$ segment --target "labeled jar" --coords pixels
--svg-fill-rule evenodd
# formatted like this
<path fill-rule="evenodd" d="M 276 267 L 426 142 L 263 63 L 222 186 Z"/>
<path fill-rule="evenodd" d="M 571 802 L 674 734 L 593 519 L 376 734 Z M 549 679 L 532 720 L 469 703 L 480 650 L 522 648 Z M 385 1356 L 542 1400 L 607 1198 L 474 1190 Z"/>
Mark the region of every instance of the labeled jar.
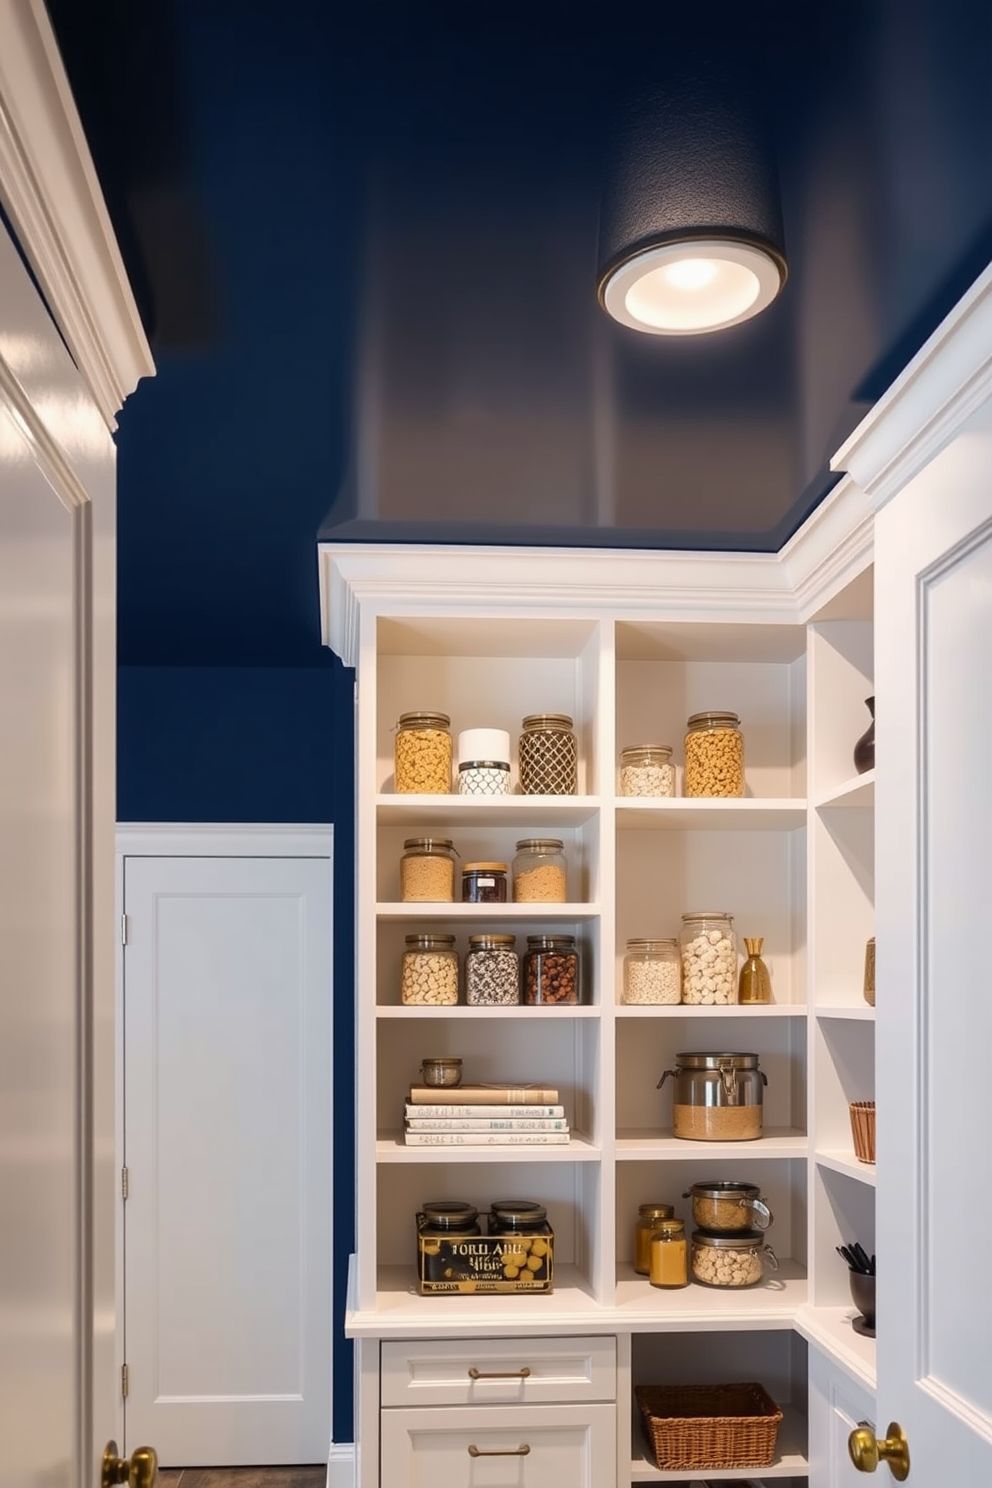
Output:
<path fill-rule="evenodd" d="M 488 728 L 476 728 L 462 731 L 458 736 L 458 768 L 457 789 L 459 794 L 468 795 L 497 796 L 510 794 L 510 736 L 508 731 Z"/>
<path fill-rule="evenodd" d="M 491 1201 L 487 1222 L 489 1234 L 522 1233 L 535 1233 L 547 1228 L 547 1208 L 537 1201 L 512 1199 Z"/>
<path fill-rule="evenodd" d="M 728 712 L 707 712 L 691 715 L 688 720 L 684 746 L 685 765 L 683 789 L 685 797 L 743 797 L 745 788 L 744 767 L 744 743 L 738 715 Z"/>
<path fill-rule="evenodd" d="M 405 949 L 402 959 L 401 982 L 401 1000 L 404 1005 L 455 1005 L 458 1001 L 459 964 L 453 935 L 433 934 L 412 934 L 405 937 Z"/>
<path fill-rule="evenodd" d="M 516 844 L 516 854 L 513 861 L 513 902 L 535 902 L 562 903 L 567 901 L 567 872 L 562 840 L 546 838 L 520 840 Z"/>
<path fill-rule="evenodd" d="M 759 1056 L 753 1053 L 693 1053 L 676 1053 L 676 1067 L 663 1073 L 657 1088 L 661 1088 L 669 1077 L 673 1078 L 673 1135 L 678 1138 L 705 1141 L 742 1141 L 760 1139 L 762 1127 L 763 1089 L 768 1080 L 758 1066 Z"/>
<path fill-rule="evenodd" d="M 634 1271 L 638 1274 L 648 1276 L 650 1269 L 650 1242 L 660 1223 L 674 1218 L 674 1206 L 666 1203 L 647 1203 L 639 1205 L 637 1220 L 634 1229 Z"/>
<path fill-rule="evenodd" d="M 675 1005 L 681 1001 L 681 963 L 678 942 L 673 939 L 629 939 L 623 965 L 623 1004 L 638 1004 Z"/>
<path fill-rule="evenodd" d="M 676 1219 L 661 1220 L 650 1239 L 649 1254 L 649 1280 L 651 1285 L 662 1288 L 673 1289 L 688 1286 L 688 1248 L 683 1221 Z"/>
<path fill-rule="evenodd" d="M 507 903 L 507 867 L 506 862 L 486 861 L 463 863 L 461 873 L 461 902 L 480 903 Z"/>
<path fill-rule="evenodd" d="M 623 797 L 674 797 L 676 784 L 675 766 L 671 763 L 672 747 L 665 745 L 638 745 L 624 748 L 620 755 L 619 794 Z"/>
<path fill-rule="evenodd" d="M 394 742 L 394 786 L 397 793 L 447 794 L 451 792 L 452 748 L 449 716 L 443 713 L 409 712 L 400 715 Z"/>
<path fill-rule="evenodd" d="M 760 1195 L 760 1188 L 754 1184 L 728 1180 L 695 1183 L 682 1196 L 692 1200 L 692 1223 L 709 1232 L 723 1234 L 757 1230 L 764 1232 L 774 1220 L 770 1210 Z"/>
<path fill-rule="evenodd" d="M 524 717 L 518 744 L 518 757 L 521 793 L 544 795 L 573 795 L 577 793 L 578 744 L 571 717 L 563 714 L 537 714 Z"/>
<path fill-rule="evenodd" d="M 680 938 L 682 967 L 682 1002 L 688 1005 L 730 1005 L 736 1003 L 738 994 L 737 948 L 732 916 L 726 912 L 704 911 L 683 914 Z"/>
<path fill-rule="evenodd" d="M 527 950 L 524 960 L 524 1002 L 529 1005 L 576 1005 L 579 1001 L 579 959 L 574 935 L 540 935 L 527 937 Z"/>
<path fill-rule="evenodd" d="M 511 934 L 478 934 L 469 936 L 469 948 L 465 963 L 465 981 L 466 1003 L 471 1006 L 508 1006 L 520 1003 L 520 963 L 515 949 L 516 937 Z"/>
<path fill-rule="evenodd" d="M 400 880 L 401 900 L 405 902 L 452 902 L 454 898 L 454 865 L 455 853 L 451 839 L 423 837 L 404 840 L 404 852 L 400 862 Z"/>
<path fill-rule="evenodd" d="M 716 1235 L 697 1230 L 692 1234 L 691 1265 L 693 1279 L 702 1285 L 719 1288 L 744 1288 L 757 1285 L 762 1281 L 766 1265 L 771 1270 L 778 1270 L 778 1259 L 759 1231 L 747 1231 L 737 1235 Z"/>

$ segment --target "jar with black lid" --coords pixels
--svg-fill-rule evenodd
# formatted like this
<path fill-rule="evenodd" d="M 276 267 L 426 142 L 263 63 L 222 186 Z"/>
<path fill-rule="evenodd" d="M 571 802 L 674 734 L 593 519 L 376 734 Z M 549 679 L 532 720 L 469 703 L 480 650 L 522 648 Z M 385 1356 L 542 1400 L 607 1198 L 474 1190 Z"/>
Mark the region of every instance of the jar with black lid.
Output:
<path fill-rule="evenodd" d="M 516 844 L 516 854 L 513 860 L 513 902 L 536 902 L 563 903 L 567 901 L 567 872 L 563 840 L 551 838 L 520 839 Z"/>
<path fill-rule="evenodd" d="M 573 719 L 567 714 L 537 714 L 524 717 L 518 744 L 520 786 L 522 794 L 555 795 L 573 795 L 577 793 L 578 742 L 573 729 Z"/>
<path fill-rule="evenodd" d="M 478 1218 L 478 1209 L 466 1201 L 444 1200 L 425 1202 L 418 1217 L 418 1228 L 422 1236 L 443 1238 L 454 1235 L 477 1236 L 482 1233 Z"/>
<path fill-rule="evenodd" d="M 490 1235 L 516 1232 L 523 1233 L 532 1233 L 547 1228 L 547 1208 L 536 1201 L 511 1199 L 491 1201 L 487 1224 Z"/>
<path fill-rule="evenodd" d="M 579 959 L 574 935 L 539 935 L 526 937 L 528 949 L 524 959 L 524 1002 L 528 1005 L 576 1005 L 579 1001 Z"/>

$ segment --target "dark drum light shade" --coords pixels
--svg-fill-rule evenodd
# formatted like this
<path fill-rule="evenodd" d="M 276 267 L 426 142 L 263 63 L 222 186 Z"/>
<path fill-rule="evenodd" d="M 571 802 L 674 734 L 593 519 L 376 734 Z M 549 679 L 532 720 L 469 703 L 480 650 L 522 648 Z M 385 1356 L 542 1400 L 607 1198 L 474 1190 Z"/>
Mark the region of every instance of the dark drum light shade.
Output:
<path fill-rule="evenodd" d="M 779 294 L 787 275 L 776 166 L 759 111 L 747 89 L 720 67 L 711 67 L 640 90 L 626 101 L 616 130 L 601 202 L 598 280 L 599 302 L 614 319 L 632 328 L 658 335 L 700 334 L 739 323 L 759 313 Z"/>

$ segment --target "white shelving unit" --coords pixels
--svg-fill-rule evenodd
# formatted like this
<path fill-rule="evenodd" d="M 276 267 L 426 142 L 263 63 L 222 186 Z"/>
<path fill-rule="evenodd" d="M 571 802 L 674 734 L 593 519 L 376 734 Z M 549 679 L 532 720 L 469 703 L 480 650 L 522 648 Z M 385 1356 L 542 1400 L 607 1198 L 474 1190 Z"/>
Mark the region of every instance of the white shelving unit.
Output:
<path fill-rule="evenodd" d="M 639 1429 L 630 1427 L 630 1390 L 638 1383 L 760 1378 L 788 1410 L 775 1466 L 752 1476 L 773 1481 L 806 1477 L 807 1339 L 865 1385 L 874 1371 L 872 1342 L 852 1333 L 847 1271 L 834 1248 L 853 1239 L 874 1250 L 874 1171 L 854 1158 L 847 1103 L 874 1096 L 874 1021 L 860 991 L 865 941 L 873 932 L 873 774 L 852 777 L 851 748 L 869 722 L 863 699 L 872 694 L 870 550 L 863 542 L 840 574 L 807 586 L 804 610 L 770 557 L 735 558 L 731 590 L 724 555 L 708 555 L 707 582 L 683 580 L 683 555 L 653 554 L 651 592 L 638 585 L 644 555 L 487 551 L 486 581 L 472 586 L 474 551 L 325 548 L 322 554 L 326 638 L 358 672 L 357 917 L 357 1237 L 347 1330 L 361 1342 L 360 1378 L 375 1379 L 374 1350 L 386 1339 L 612 1336 L 617 1339 L 616 1484 L 685 1481 L 694 1474 L 659 1473 L 644 1457 Z M 450 714 L 453 732 L 483 724 L 517 734 L 527 712 L 568 712 L 580 738 L 579 796 L 563 798 L 392 795 L 393 728 L 401 711 L 430 707 Z M 550 1297 L 420 1297 L 414 1293 L 413 1214 L 427 1198 L 460 1197 L 479 1205 L 506 1193 L 545 1201 L 556 1236 L 556 1290 Z M 449 930 L 463 955 L 470 932 L 495 927 L 523 938 L 547 926 L 577 935 L 583 959 L 583 1004 L 576 1008 L 402 1008 L 398 988 L 403 935 L 419 929 Z M 769 1237 L 782 1264 L 761 1286 L 738 1294 L 698 1287 L 662 1294 L 630 1269 L 637 1203 L 665 1198 L 687 1218 L 690 1183 L 719 1176 L 760 1182 L 776 1217 Z M 404 1147 L 400 1131 L 404 1093 L 426 1055 L 461 1055 L 467 1080 L 558 1085 L 574 1131 L 570 1146 L 524 1149 Z M 623 1006 L 622 961 L 628 938 L 678 935 L 682 912 L 708 908 L 731 911 L 738 937 L 763 935 L 775 1002 L 764 1009 Z M 443 830 L 463 858 L 512 859 L 517 837 L 547 834 L 564 838 L 572 899 L 562 906 L 401 903 L 397 871 L 404 837 Z M 637 801 L 616 796 L 619 749 L 646 740 L 680 745 L 689 713 L 713 707 L 739 712 L 746 741 L 746 799 Z M 760 1142 L 691 1143 L 671 1137 L 671 1086 L 655 1087 L 680 1050 L 754 1050 L 768 1079 Z M 380 1488 L 374 1443 L 364 1444 L 361 1488 Z"/>

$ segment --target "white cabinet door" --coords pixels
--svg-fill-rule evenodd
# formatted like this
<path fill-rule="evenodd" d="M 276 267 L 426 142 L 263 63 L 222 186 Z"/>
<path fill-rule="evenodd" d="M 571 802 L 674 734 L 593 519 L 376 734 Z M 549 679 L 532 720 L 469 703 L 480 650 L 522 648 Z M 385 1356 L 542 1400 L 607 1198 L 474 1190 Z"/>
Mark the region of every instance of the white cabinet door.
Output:
<path fill-rule="evenodd" d="M 154 1441 L 164 1465 L 207 1466 L 325 1462 L 330 1438 L 331 876 L 328 858 L 127 857 L 123 867 L 128 942 L 124 955 L 125 1142 L 129 1194 L 125 1207 L 125 1344 L 130 1391 L 126 1404 L 127 1446 Z"/>
<path fill-rule="evenodd" d="M 992 1295 L 983 1273 L 984 1236 L 992 1232 L 992 1185 L 985 1181 L 989 1157 L 988 1059 L 992 1044 L 992 1005 L 988 925 L 992 896 L 992 792 L 989 787 L 992 693 L 992 404 L 986 403 L 945 450 L 878 514 L 876 525 L 877 897 L 878 1309 L 878 1426 L 898 1420 L 909 1438 L 912 1484 L 922 1488 L 992 1483 Z"/>
<path fill-rule="evenodd" d="M 381 1483 L 384 1488 L 545 1488 L 555 1484 L 570 1488 L 604 1488 L 616 1480 L 615 1405 L 593 1405 L 498 1406 L 383 1410 L 381 1420 Z"/>
<path fill-rule="evenodd" d="M 384 1407 L 553 1403 L 574 1403 L 584 1401 L 613 1401 L 616 1397 L 616 1339 L 605 1337 L 432 1340 L 382 1343 L 381 1402 Z"/>

